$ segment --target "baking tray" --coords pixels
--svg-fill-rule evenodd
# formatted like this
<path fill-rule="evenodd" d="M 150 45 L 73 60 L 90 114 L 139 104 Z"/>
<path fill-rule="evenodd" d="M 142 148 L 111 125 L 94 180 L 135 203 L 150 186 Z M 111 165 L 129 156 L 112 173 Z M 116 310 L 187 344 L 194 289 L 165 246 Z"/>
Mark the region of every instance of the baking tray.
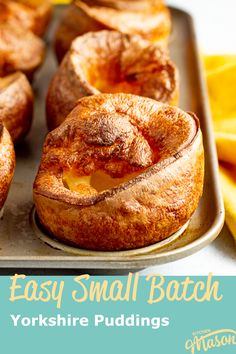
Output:
<path fill-rule="evenodd" d="M 224 222 L 224 211 L 218 176 L 218 165 L 205 86 L 200 59 L 198 55 L 198 51 L 192 18 L 187 13 L 171 7 L 173 22 L 173 30 L 170 41 L 170 50 L 172 59 L 179 68 L 181 81 L 180 90 L 180 107 L 185 110 L 195 112 L 200 120 L 203 135 L 205 151 L 205 179 L 204 192 L 198 208 L 191 220 L 187 229 L 182 236 L 162 249 L 144 255 L 130 256 L 119 255 L 97 256 L 77 256 L 52 248 L 40 240 L 33 231 L 29 220 L 29 216 L 33 206 L 32 197 L 32 186 L 37 170 L 41 154 L 42 145 L 47 132 L 45 121 L 45 100 L 48 84 L 56 68 L 56 62 L 51 45 L 49 46 L 45 64 L 35 77 L 34 88 L 36 97 L 35 114 L 32 130 L 26 140 L 16 150 L 17 164 L 14 178 L 5 208 L 4 217 L 0 224 L 0 266 L 2 274 L 7 269 L 15 269 L 24 271 L 37 270 L 42 273 L 51 273 L 54 268 L 54 274 L 63 274 L 67 269 L 75 271 L 84 270 L 92 272 L 101 270 L 106 273 L 141 269 L 158 264 L 170 262 L 193 254 L 214 240 L 220 232 Z M 55 10 L 54 20 L 48 34 L 47 42 L 51 43 L 56 25 L 63 11 L 63 6 L 58 6 Z"/>

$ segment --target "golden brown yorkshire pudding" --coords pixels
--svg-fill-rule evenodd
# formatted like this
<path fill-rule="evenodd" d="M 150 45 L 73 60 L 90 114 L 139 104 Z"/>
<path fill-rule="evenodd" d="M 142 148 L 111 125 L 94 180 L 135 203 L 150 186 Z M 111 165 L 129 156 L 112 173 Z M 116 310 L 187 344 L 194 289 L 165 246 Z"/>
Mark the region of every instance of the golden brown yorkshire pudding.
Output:
<path fill-rule="evenodd" d="M 17 71 L 23 71 L 29 79 L 32 79 L 34 73 L 39 67 L 42 63 L 44 58 L 44 45 L 43 41 L 32 33 L 21 28 L 16 26 L 12 26 L 10 23 L 0 22 L 0 77 L 2 77 Z"/>
<path fill-rule="evenodd" d="M 49 88 L 47 99 L 47 119 L 49 129 L 53 129 L 58 126 L 75 106 L 78 99 L 90 95 L 101 93 L 115 93 L 119 92 L 130 93 L 142 96 L 146 96 L 169 104 L 173 104 L 177 103 L 178 95 L 178 74 L 175 65 L 171 62 L 167 53 L 156 44 L 152 44 L 136 35 L 128 35 L 115 31 L 106 31 L 92 32 L 77 38 L 73 43 L 70 50 L 65 57 L 58 70 L 53 78 Z"/>
<path fill-rule="evenodd" d="M 13 175 L 14 171 L 15 163 L 15 156 L 13 144 L 10 135 L 7 130 L 4 126 L 0 120 L 0 209 L 1 211 L 3 207 L 8 194 L 9 189 Z"/>
<path fill-rule="evenodd" d="M 46 30 L 51 18 L 52 12 L 52 6 L 50 0 L 0 0 L 0 22 L 6 22 L 14 26 L 22 28 L 31 31 L 35 34 L 42 37 Z"/>
<path fill-rule="evenodd" d="M 171 30 L 171 23 L 170 12 L 162 0 L 101 0 L 94 0 L 92 1 L 84 0 L 82 1 L 74 1 L 65 12 L 64 16 L 57 30 L 55 38 L 55 49 L 58 60 L 61 61 L 66 52 L 69 50 L 71 43 L 76 37 L 91 31 L 97 31 L 106 29 L 119 31 L 123 33 L 132 34 L 137 34 L 148 40 L 161 43 L 167 46 L 168 37 Z"/>
<path fill-rule="evenodd" d="M 181 228 L 190 218 L 197 207 L 203 186 L 203 151 L 202 138 L 198 120 L 194 115 L 188 114 L 173 106 L 166 105 L 151 99 L 123 93 L 117 94 L 103 94 L 86 97 L 79 100 L 75 108 L 58 128 L 49 133 L 45 142 L 40 166 L 34 185 L 34 199 L 39 219 L 46 230 L 60 240 L 83 248 L 106 251 L 131 249 L 150 245 L 166 238 Z"/>
<path fill-rule="evenodd" d="M 14 143 L 18 142 L 20 140 L 27 134 L 30 129 L 32 121 L 33 107 L 33 94 L 32 89 L 27 79 L 24 74 L 19 72 L 0 79 L 0 119 L 8 130 Z"/>

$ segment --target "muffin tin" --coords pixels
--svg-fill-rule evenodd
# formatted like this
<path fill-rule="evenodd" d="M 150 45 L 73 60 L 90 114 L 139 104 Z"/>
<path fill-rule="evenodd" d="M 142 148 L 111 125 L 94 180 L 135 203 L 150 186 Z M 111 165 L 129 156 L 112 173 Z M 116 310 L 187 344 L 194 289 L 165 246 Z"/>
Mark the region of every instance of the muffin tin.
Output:
<path fill-rule="evenodd" d="M 195 36 L 192 18 L 186 13 L 180 10 L 172 8 L 173 28 L 172 38 L 170 43 L 171 57 L 180 70 L 180 108 L 195 112 L 200 119 L 204 142 L 205 152 L 205 177 L 204 192 L 198 208 L 184 233 L 168 242 L 162 247 L 154 247 L 149 252 L 114 253 L 104 254 L 85 252 L 80 252 L 76 254 L 68 247 L 61 247 L 47 239 L 48 235 L 44 235 L 43 239 L 37 236 L 43 233 L 35 218 L 35 213 L 31 213 L 33 205 L 32 198 L 32 186 L 37 170 L 41 154 L 42 145 L 46 134 L 45 105 L 45 97 L 49 81 L 56 68 L 56 62 L 51 45 L 48 52 L 45 64 L 35 77 L 34 88 L 36 95 L 35 118 L 31 132 L 25 141 L 16 148 L 17 164 L 15 175 L 5 207 L 4 215 L 0 225 L 0 269 L 8 269 L 38 270 L 43 273 L 51 272 L 54 268 L 54 273 L 61 274 L 67 269 L 73 270 L 86 269 L 90 271 L 100 270 L 106 273 L 140 269 L 158 264 L 170 262 L 190 255 L 204 247 L 216 238 L 220 232 L 224 222 L 224 211 L 217 170 L 218 165 L 204 79 Z M 56 24 L 63 11 L 63 7 L 58 5 L 48 39 L 51 43 Z"/>

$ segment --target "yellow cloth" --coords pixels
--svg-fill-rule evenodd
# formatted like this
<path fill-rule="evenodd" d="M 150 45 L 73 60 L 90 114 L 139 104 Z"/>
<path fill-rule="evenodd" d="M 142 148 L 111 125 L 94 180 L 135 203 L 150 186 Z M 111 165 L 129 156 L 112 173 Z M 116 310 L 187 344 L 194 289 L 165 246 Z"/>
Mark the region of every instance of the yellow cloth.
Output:
<path fill-rule="evenodd" d="M 67 4 L 71 2 L 71 0 L 52 0 L 52 3 L 57 4 Z"/>
<path fill-rule="evenodd" d="M 236 55 L 226 55 L 224 56 L 208 56 L 204 58 L 208 88 L 216 141 L 218 156 L 220 163 L 220 174 L 224 199 L 226 214 L 226 222 L 236 241 Z"/>

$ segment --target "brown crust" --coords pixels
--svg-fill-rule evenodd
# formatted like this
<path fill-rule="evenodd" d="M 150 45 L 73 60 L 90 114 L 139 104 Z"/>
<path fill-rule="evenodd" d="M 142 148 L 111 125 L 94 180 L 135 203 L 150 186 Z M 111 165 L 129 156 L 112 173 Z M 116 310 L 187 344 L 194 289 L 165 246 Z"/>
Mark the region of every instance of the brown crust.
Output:
<path fill-rule="evenodd" d="M 58 70 L 54 76 L 48 90 L 47 103 L 47 117 L 49 129 L 53 129 L 58 126 L 75 106 L 78 99 L 86 96 L 101 93 L 94 83 L 102 79 L 107 82 L 106 91 L 102 88 L 103 92 L 122 92 L 132 93 L 137 95 L 149 97 L 168 104 L 176 104 L 178 99 L 179 86 L 177 69 L 170 59 L 166 51 L 160 48 L 157 44 L 153 44 L 135 35 L 128 35 L 113 31 L 105 31 L 93 32 L 89 33 L 77 38 L 73 43 L 70 50 L 65 57 Z"/>
<path fill-rule="evenodd" d="M 15 156 L 13 144 L 10 135 L 7 130 L 1 122 L 0 123 L 0 211 L 3 207 L 8 194 L 9 189 L 12 179 L 14 171 L 15 165 Z"/>
<path fill-rule="evenodd" d="M 2 77 L 17 71 L 22 71 L 31 80 L 35 71 L 39 68 L 42 63 L 44 59 L 44 53 L 45 47 L 43 41 L 31 32 L 19 27 L 13 26 L 9 23 L 3 21 L 0 25 L 0 77 Z"/>
<path fill-rule="evenodd" d="M 31 125 L 32 121 L 33 109 L 33 92 L 31 87 L 27 79 L 23 73 L 16 73 L 0 79 L 0 118 L 6 127 L 9 132 L 14 143 L 18 142 L 29 132 Z"/>
<path fill-rule="evenodd" d="M 103 94 L 91 96 L 79 100 L 76 107 L 59 127 L 48 134 L 44 146 L 42 159 L 34 185 L 34 200 L 41 223 L 54 236 L 69 243 L 85 248 L 99 250 L 117 250 L 137 248 L 149 245 L 164 239 L 176 231 L 187 222 L 197 207 L 203 186 L 204 162 L 202 139 L 198 120 L 194 115 L 190 115 L 177 108 L 162 104 L 151 99 L 123 93 L 119 94 Z M 114 177 L 120 177 L 133 172 L 140 174 L 128 182 L 103 192 L 87 196 L 71 191 L 64 186 L 62 179 L 64 172 L 74 170 L 79 176 L 90 175 L 98 170 L 102 170 Z"/>
<path fill-rule="evenodd" d="M 7 22 L 13 26 L 19 27 L 32 31 L 35 35 L 39 36 L 43 36 L 46 30 L 51 18 L 52 14 L 52 5 L 50 0 L 0 0 L 0 22 Z"/>
<path fill-rule="evenodd" d="M 118 1 L 114 0 L 106 1 L 97 0 L 93 1 L 86 1 L 74 1 L 66 11 L 64 16 L 57 30 L 55 40 L 55 48 L 58 60 L 61 61 L 65 54 L 69 49 L 72 41 L 78 36 L 91 31 L 108 30 L 115 30 L 129 34 L 137 34 L 148 40 L 162 43 L 166 46 L 171 29 L 171 21 L 169 11 L 161 0 L 154 0 Z"/>

